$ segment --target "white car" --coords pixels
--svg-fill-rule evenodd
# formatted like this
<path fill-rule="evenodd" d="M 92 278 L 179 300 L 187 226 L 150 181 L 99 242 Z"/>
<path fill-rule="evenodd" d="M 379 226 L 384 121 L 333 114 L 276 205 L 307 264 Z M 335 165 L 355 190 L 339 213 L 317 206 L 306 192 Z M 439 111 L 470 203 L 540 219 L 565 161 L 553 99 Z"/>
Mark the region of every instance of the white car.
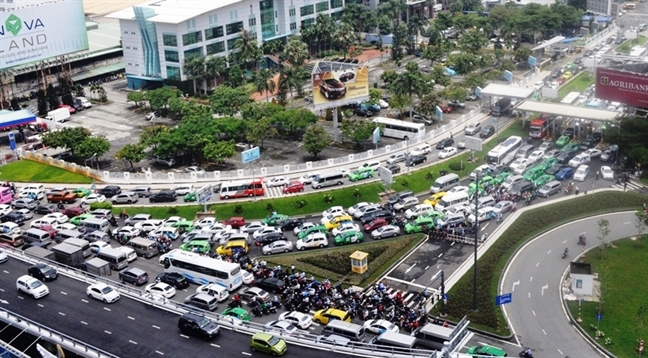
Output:
<path fill-rule="evenodd" d="M 102 249 L 107 248 L 113 248 L 109 244 L 103 241 L 96 241 L 89 244 L 90 247 L 92 252 L 97 253 L 101 251 Z"/>
<path fill-rule="evenodd" d="M 150 219 L 151 220 L 146 220 L 141 222 L 135 223 L 134 228 L 144 232 L 149 232 L 157 229 L 161 227 L 163 222 L 162 220 Z"/>
<path fill-rule="evenodd" d="M 559 88 L 560 86 L 559 82 L 555 81 L 552 81 L 550 87 L 550 88 L 555 89 Z"/>
<path fill-rule="evenodd" d="M 535 163 L 543 159 L 545 152 L 542 150 L 536 150 L 532 152 L 531 153 L 528 158 L 531 162 Z"/>
<path fill-rule="evenodd" d="M 378 240 L 383 238 L 394 237 L 400 235 L 400 229 L 398 226 L 392 225 L 386 225 L 372 231 L 371 234 L 372 238 Z"/>
<path fill-rule="evenodd" d="M 185 171 L 189 173 L 195 173 L 199 175 L 204 175 L 206 172 L 201 168 L 197 166 L 190 166 L 186 168 Z"/>
<path fill-rule="evenodd" d="M 313 233 L 302 239 L 297 240 L 295 245 L 297 250 L 304 250 L 308 248 L 323 248 L 328 246 L 328 241 L 327 237 L 325 233 Z"/>
<path fill-rule="evenodd" d="M 483 207 L 478 209 L 477 214 L 478 219 L 480 223 L 484 221 L 490 220 L 496 217 L 497 213 L 495 209 L 491 206 L 486 206 L 488 207 Z M 471 223 L 475 223 L 475 217 L 474 210 L 471 209 L 472 213 L 468 215 L 468 222 Z"/>
<path fill-rule="evenodd" d="M 270 332 L 272 331 L 279 332 L 280 335 L 292 335 L 298 331 L 297 327 L 291 323 L 286 321 L 281 321 L 275 320 L 269 322 L 264 325 L 264 329 Z"/>
<path fill-rule="evenodd" d="M 140 230 L 134 227 L 130 226 L 126 226 L 113 230 L 113 234 L 115 237 L 119 237 L 120 235 L 124 235 L 127 237 L 132 238 L 136 237 L 140 234 Z"/>
<path fill-rule="evenodd" d="M 408 154 L 406 153 L 399 153 L 397 154 L 392 154 L 386 161 L 387 164 L 393 164 L 406 161 L 408 157 Z"/>
<path fill-rule="evenodd" d="M 614 178 L 614 171 L 608 166 L 603 166 L 600 168 L 600 172 L 604 180 L 613 180 Z"/>
<path fill-rule="evenodd" d="M 589 164 L 591 159 L 589 155 L 582 153 L 573 158 L 569 161 L 568 165 L 574 168 L 578 168 L 580 165 Z"/>
<path fill-rule="evenodd" d="M 580 165 L 574 174 L 573 179 L 576 181 L 581 181 L 581 182 L 585 180 L 589 174 L 590 169 L 588 165 Z"/>
<path fill-rule="evenodd" d="M 105 303 L 113 303 L 119 300 L 120 296 L 119 292 L 112 287 L 104 283 L 98 283 L 88 286 L 87 290 L 86 290 L 88 297 L 96 299 L 104 302 Z"/>
<path fill-rule="evenodd" d="M 491 167 L 487 164 L 484 164 L 479 166 L 469 174 L 469 179 L 474 181 L 477 177 L 477 175 L 479 175 L 484 171 L 489 169 Z"/>
<path fill-rule="evenodd" d="M 444 159 L 456 154 L 457 154 L 458 150 L 456 147 L 447 147 L 445 148 L 439 152 L 438 157 L 440 159 Z"/>
<path fill-rule="evenodd" d="M 43 297 L 49 294 L 49 288 L 39 280 L 28 275 L 24 275 L 19 277 L 16 281 L 16 287 L 18 291 L 21 291 L 32 296 L 36 299 Z"/>
<path fill-rule="evenodd" d="M 11 206 L 7 204 L 0 204 L 0 217 L 5 215 L 11 212 L 12 210 Z"/>
<path fill-rule="evenodd" d="M 522 175 L 530 166 L 534 164 L 533 162 L 526 158 L 519 158 L 519 159 L 514 162 L 514 163 L 510 165 L 510 167 L 514 173 L 518 175 Z"/>
<path fill-rule="evenodd" d="M 583 154 L 586 154 L 590 156 L 590 158 L 596 158 L 601 156 L 602 152 L 601 150 L 595 148 L 591 148 L 584 151 Z"/>
<path fill-rule="evenodd" d="M 389 103 L 382 99 L 379 99 L 378 101 L 378 105 L 379 105 L 381 109 L 386 109 L 390 107 Z"/>
<path fill-rule="evenodd" d="M 290 182 L 288 178 L 284 176 L 278 176 L 280 177 L 276 177 L 272 178 L 265 183 L 269 187 L 274 187 L 287 185 Z"/>
<path fill-rule="evenodd" d="M 55 219 L 51 218 L 47 218 L 43 217 L 43 218 L 35 220 L 31 222 L 29 227 L 38 229 L 42 227 L 50 226 L 50 228 L 53 224 L 57 223 Z"/>
<path fill-rule="evenodd" d="M 580 95 L 577 101 L 578 106 L 579 105 L 584 103 L 587 102 L 587 101 L 589 97 L 586 95 Z"/>
<path fill-rule="evenodd" d="M 277 227 L 267 226 L 253 233 L 253 239 L 255 240 L 260 237 L 267 234 L 272 233 L 282 233 L 281 229 Z"/>
<path fill-rule="evenodd" d="M 546 159 L 553 158 L 559 155 L 560 151 L 561 150 L 556 149 L 553 149 L 546 151 L 543 157 L 543 159 Z"/>
<path fill-rule="evenodd" d="M 24 209 L 20 209 L 14 210 L 14 211 L 22 215 L 25 219 L 29 220 L 33 218 L 33 212 L 30 210 L 26 208 L 22 208 Z"/>
<path fill-rule="evenodd" d="M 250 234 L 262 229 L 268 226 L 268 225 L 261 221 L 253 221 L 248 223 L 240 229 L 241 232 Z M 219 224 L 214 224 L 217 225 Z"/>
<path fill-rule="evenodd" d="M 501 187 L 506 190 L 507 190 L 511 187 L 520 182 L 524 179 L 522 175 L 512 175 L 514 176 L 510 176 L 502 183 Z"/>
<path fill-rule="evenodd" d="M 185 218 L 177 216 L 172 216 L 168 218 L 164 220 L 163 221 L 163 225 L 161 226 L 171 226 L 176 223 L 180 221 L 187 221 Z"/>
<path fill-rule="evenodd" d="M 106 201 L 106 197 L 104 195 L 100 194 L 95 194 L 93 193 L 88 196 L 83 198 L 81 201 L 82 205 L 83 204 L 102 203 Z"/>
<path fill-rule="evenodd" d="M 52 225 L 52 228 L 59 231 L 64 230 L 76 230 L 79 228 L 75 225 L 70 223 L 66 223 L 60 224 L 56 223 Z"/>
<path fill-rule="evenodd" d="M 115 248 L 115 249 L 125 253 L 126 254 L 126 258 L 128 262 L 132 262 L 136 260 L 137 260 L 137 254 L 134 249 L 129 246 L 120 246 Z"/>
<path fill-rule="evenodd" d="M 375 320 L 369 320 L 364 323 L 364 328 L 376 334 L 380 334 L 386 332 L 399 333 L 399 328 L 388 320 L 380 319 Z"/>
<path fill-rule="evenodd" d="M 317 224 L 313 222 L 305 222 L 299 226 L 294 228 L 293 231 L 294 235 L 298 235 L 301 231 L 306 229 L 310 227 L 316 226 Z"/>
<path fill-rule="evenodd" d="M 175 191 L 177 197 L 178 196 L 183 196 L 194 191 L 194 189 L 193 185 L 187 184 L 182 184 L 184 185 L 179 185 L 171 189 L 171 190 Z"/>
<path fill-rule="evenodd" d="M 319 173 L 306 173 L 297 180 L 303 184 L 311 184 L 314 176 L 319 175 Z"/>
<path fill-rule="evenodd" d="M 455 193 L 459 192 L 463 192 L 463 191 L 467 192 L 469 191 L 469 187 L 465 186 L 457 185 L 459 186 L 456 186 L 447 191 L 447 194 Z"/>
<path fill-rule="evenodd" d="M 7 261 L 8 259 L 8 255 L 2 250 L 0 250 L 0 263 L 3 263 Z"/>
<path fill-rule="evenodd" d="M 218 223 L 218 220 L 214 217 L 205 217 L 195 223 L 194 226 L 197 229 L 199 229 L 213 226 L 214 224 Z"/>
<path fill-rule="evenodd" d="M 414 148 L 411 153 L 412 156 L 421 155 L 425 156 L 426 155 L 431 153 L 432 152 L 432 148 L 431 145 L 427 144 L 422 144 Z"/>
<path fill-rule="evenodd" d="M 69 220 L 69 218 L 65 215 L 61 213 L 57 212 L 53 213 L 51 213 L 44 216 L 43 218 L 50 218 L 55 220 L 57 222 L 55 223 L 62 224 L 67 223 Z"/>
<path fill-rule="evenodd" d="M 161 295 L 167 298 L 172 298 L 176 293 L 176 289 L 172 286 L 168 284 L 161 282 L 155 282 L 157 283 L 150 284 L 146 286 L 145 291 L 147 293 L 156 294 Z"/>
<path fill-rule="evenodd" d="M 298 311 L 292 311 L 288 312 L 285 312 L 279 315 L 279 321 L 283 321 L 288 322 L 299 328 L 303 330 L 308 330 L 312 323 L 312 317 L 308 315 Z"/>
<path fill-rule="evenodd" d="M 541 90 L 544 86 L 544 81 L 539 81 L 535 83 L 534 82 L 533 89 L 537 91 Z"/>
<path fill-rule="evenodd" d="M 346 214 L 343 207 L 341 206 L 334 206 L 322 212 L 322 216 L 324 217 L 328 216 L 332 214 Z"/>
<path fill-rule="evenodd" d="M 360 202 L 348 208 L 347 211 L 349 215 L 353 216 L 355 212 L 356 211 L 362 207 L 369 205 L 371 203 L 365 202 Z"/>
<path fill-rule="evenodd" d="M 248 271 L 244 270 L 241 270 L 241 272 L 243 284 L 248 285 L 248 286 L 253 284 L 255 280 L 254 277 L 254 275 Z"/>
<path fill-rule="evenodd" d="M 340 212 L 342 213 L 335 213 L 329 214 L 325 216 L 321 219 L 321 224 L 324 225 L 331 222 L 331 221 L 337 217 L 348 215 L 344 212 Z"/>
<path fill-rule="evenodd" d="M 334 237 L 339 235 L 345 232 L 352 231 L 361 231 L 359 225 L 355 224 L 351 221 L 345 221 L 340 223 L 340 225 L 332 230 L 332 236 Z"/>

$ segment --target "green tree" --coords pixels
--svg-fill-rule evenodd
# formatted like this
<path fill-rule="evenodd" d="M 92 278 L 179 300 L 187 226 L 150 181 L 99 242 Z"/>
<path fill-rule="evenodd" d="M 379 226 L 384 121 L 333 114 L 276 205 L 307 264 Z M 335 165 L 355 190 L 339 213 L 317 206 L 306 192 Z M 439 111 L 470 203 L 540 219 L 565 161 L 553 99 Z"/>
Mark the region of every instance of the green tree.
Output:
<path fill-rule="evenodd" d="M 217 141 L 209 143 L 204 147 L 203 151 L 204 159 L 220 164 L 227 158 L 233 157 L 236 153 L 235 146 L 235 142 L 232 140 L 228 141 Z"/>
<path fill-rule="evenodd" d="M 318 117 L 309 110 L 305 108 L 292 108 L 287 110 L 279 111 L 269 117 L 272 123 L 292 133 L 299 129 L 306 129 L 308 126 L 317 122 Z"/>
<path fill-rule="evenodd" d="M 451 84 L 451 85 L 445 88 L 443 92 L 443 97 L 450 101 L 464 101 L 466 97 L 466 89 L 456 84 Z"/>
<path fill-rule="evenodd" d="M 242 86 L 245 82 L 246 79 L 242 69 L 237 65 L 231 65 L 228 70 L 227 79 L 228 85 L 233 88 L 236 88 Z"/>
<path fill-rule="evenodd" d="M 298 38 L 292 37 L 288 42 L 285 48 L 284 53 L 285 58 L 291 65 L 296 66 L 302 66 L 309 56 L 309 52 L 308 47 L 305 42 Z"/>
<path fill-rule="evenodd" d="M 139 144 L 127 144 L 119 150 L 115 154 L 116 159 L 121 160 L 128 161 L 130 165 L 130 169 L 134 171 L 134 163 L 139 162 L 146 157 L 145 149 L 145 145 Z"/>
<path fill-rule="evenodd" d="M 416 45 L 418 44 L 418 36 L 423 30 L 426 24 L 424 20 L 418 15 L 410 16 L 407 23 L 407 30 L 408 36 L 411 40 L 413 38 L 414 40 L 409 42 L 409 53 L 414 53 Z"/>
<path fill-rule="evenodd" d="M 68 148 L 73 155 L 78 155 L 76 152 L 79 147 L 91 134 L 85 127 L 65 127 L 57 131 L 50 131 L 45 133 L 42 138 L 42 143 L 46 146 L 54 148 Z"/>
<path fill-rule="evenodd" d="M 43 89 L 39 89 L 37 93 L 37 104 L 38 114 L 41 116 L 45 116 L 47 113 L 47 109 L 48 103 L 46 93 Z"/>
<path fill-rule="evenodd" d="M 358 42 L 358 37 L 353 28 L 351 24 L 344 22 L 340 22 L 337 26 L 333 34 L 332 41 L 336 46 L 338 50 L 342 51 L 345 59 L 350 47 L 351 46 Z"/>
<path fill-rule="evenodd" d="M 234 43 L 234 48 L 238 53 L 238 58 L 244 65 L 246 69 L 252 68 L 256 68 L 256 62 L 262 57 L 262 53 L 260 49 L 255 35 L 251 32 L 247 30 L 242 30 L 237 38 Z M 251 64 L 255 64 L 251 66 Z"/>
<path fill-rule="evenodd" d="M 256 122 L 265 117 L 273 117 L 275 114 L 286 111 L 284 107 L 278 104 L 270 102 L 250 102 L 242 106 L 240 111 L 241 113 L 241 117 L 247 121 L 252 122 Z"/>
<path fill-rule="evenodd" d="M 482 74 L 476 72 L 472 72 L 464 76 L 464 78 L 462 82 L 462 86 L 466 89 L 471 91 L 471 93 L 474 92 L 475 88 L 477 87 L 481 87 L 485 86 L 486 82 L 486 80 Z"/>
<path fill-rule="evenodd" d="M 58 77 L 58 82 L 59 86 L 58 91 L 61 96 L 61 99 L 64 104 L 71 106 L 73 106 L 74 102 L 74 99 L 72 95 L 72 91 L 71 82 L 66 78 L 62 77 Z"/>
<path fill-rule="evenodd" d="M 312 45 L 318 43 L 318 32 L 316 28 L 313 24 L 308 24 L 302 27 L 300 33 L 301 31 L 301 38 L 304 43 L 308 45 L 308 50 L 309 56 L 313 51 Z"/>
<path fill-rule="evenodd" d="M 487 45 L 488 41 L 484 35 L 480 30 L 476 29 L 471 29 L 462 35 L 459 40 L 459 45 L 462 50 L 467 53 L 476 54 L 480 53 L 483 48 Z"/>
<path fill-rule="evenodd" d="M 246 136 L 247 140 L 254 143 L 258 143 L 262 151 L 264 149 L 264 140 L 278 136 L 278 131 L 274 126 L 270 118 L 264 117 L 258 121 L 248 129 Z"/>
<path fill-rule="evenodd" d="M 274 79 L 274 73 L 268 69 L 262 69 L 264 70 L 257 71 L 254 75 L 254 80 L 255 88 L 258 92 L 262 94 L 265 92 L 266 102 L 269 102 L 269 97 L 276 91 L 277 85 Z"/>
<path fill-rule="evenodd" d="M 528 61 L 528 57 L 531 55 L 531 51 L 528 47 L 520 46 L 515 52 L 514 59 L 518 62 Z"/>
<path fill-rule="evenodd" d="M 352 25 L 355 32 L 361 32 L 367 29 L 375 27 L 377 24 L 377 19 L 375 15 L 372 11 L 368 10 L 363 6 L 354 3 L 350 3 L 345 6 L 342 18 L 342 22 L 348 23 Z"/>
<path fill-rule="evenodd" d="M 645 145 L 645 138 L 648 138 L 648 122 L 644 118 L 634 117 L 623 117 L 618 123 L 617 130 L 607 130 L 602 133 L 606 143 L 618 143 L 621 152 L 627 154 L 629 160 L 639 163 L 642 169 L 648 167 L 648 146 Z"/>
<path fill-rule="evenodd" d="M 278 84 L 278 88 L 290 93 L 290 100 L 291 106 L 293 101 L 293 90 L 297 90 L 300 91 L 300 89 L 303 85 L 303 81 L 301 78 L 302 73 L 300 69 L 296 67 L 285 66 L 281 68 L 280 73 Z"/>
<path fill-rule="evenodd" d="M 147 91 L 146 96 L 152 108 L 165 108 L 169 105 L 169 101 L 173 98 L 178 98 L 182 96 L 182 91 L 176 88 L 170 87 L 162 87 L 157 89 Z"/>
<path fill-rule="evenodd" d="M 400 95 L 407 96 L 409 103 L 409 108 L 411 112 L 413 106 L 412 97 L 414 95 L 421 97 L 424 93 L 426 84 L 422 74 L 416 62 L 408 62 L 406 66 L 406 71 L 398 75 L 397 79 L 392 84 L 390 88 L 395 94 Z"/>
<path fill-rule="evenodd" d="M 127 95 L 127 102 L 134 102 L 135 106 L 138 107 L 142 106 L 146 101 L 146 92 L 144 91 L 135 91 L 133 92 L 129 92 Z"/>
<path fill-rule="evenodd" d="M 340 129 L 341 133 L 347 138 L 354 142 L 357 147 L 361 146 L 362 142 L 367 140 L 371 137 L 374 130 L 375 130 L 376 126 L 373 122 L 361 120 L 344 120 L 341 124 Z"/>
<path fill-rule="evenodd" d="M 232 117 L 226 117 L 224 118 L 218 118 L 213 121 L 216 128 L 219 134 L 222 133 L 225 137 L 230 138 L 243 139 L 249 127 L 254 124 L 246 120 Z"/>
<path fill-rule="evenodd" d="M 447 86 L 452 82 L 450 78 L 446 73 L 445 70 L 445 66 L 441 65 L 437 65 L 432 68 L 432 70 L 429 75 L 430 81 L 431 81 L 436 85 L 443 86 Z"/>
<path fill-rule="evenodd" d="M 227 73 L 228 67 L 226 58 L 223 56 L 212 56 L 207 59 L 205 66 L 205 73 L 206 77 L 213 78 L 214 82 L 213 88 L 217 87 L 218 83 L 218 78 L 225 76 Z"/>
<path fill-rule="evenodd" d="M 89 158 L 95 155 L 97 159 L 102 156 L 110 150 L 110 143 L 105 137 L 101 136 L 89 136 L 75 148 L 75 155 L 81 158 Z"/>
<path fill-rule="evenodd" d="M 317 124 L 314 124 L 308 127 L 307 127 L 303 137 L 303 142 L 304 148 L 316 158 L 322 151 L 332 140 L 331 136 L 325 129 L 325 128 Z"/>
<path fill-rule="evenodd" d="M 452 67 L 458 75 L 464 75 L 469 73 L 473 71 L 478 67 L 477 64 L 478 60 L 476 56 L 471 53 L 453 53 L 448 56 L 448 61 L 447 65 Z"/>
<path fill-rule="evenodd" d="M 326 45 L 330 49 L 334 32 L 335 32 L 335 24 L 330 16 L 321 13 L 316 16 L 316 25 L 315 27 L 317 35 L 318 43 L 318 51 L 320 51 L 320 45 L 323 45 L 326 50 Z"/>
<path fill-rule="evenodd" d="M 398 78 L 398 74 L 396 71 L 392 70 L 385 70 L 381 75 L 381 79 L 385 85 L 385 86 L 389 86 Z"/>
<path fill-rule="evenodd" d="M 417 108 L 418 111 L 425 115 L 430 116 L 435 116 L 436 112 L 436 107 L 441 103 L 441 99 L 437 93 L 428 93 L 422 97 L 420 103 Z"/>
<path fill-rule="evenodd" d="M 242 106 L 248 103 L 252 102 L 245 88 L 241 87 L 233 88 L 226 85 L 223 85 L 216 88 L 210 97 L 210 102 L 212 111 L 217 114 L 227 116 L 232 116 L 239 112 Z"/>
<path fill-rule="evenodd" d="M 390 106 L 399 110 L 400 115 L 402 115 L 405 108 L 409 105 L 411 105 L 411 103 L 406 95 L 403 95 L 396 93 L 391 97 L 390 102 Z"/>
<path fill-rule="evenodd" d="M 599 245 L 600 253 L 600 257 L 602 260 L 603 256 L 603 251 L 604 251 L 607 244 L 605 240 L 608 235 L 610 234 L 609 221 L 604 219 L 600 219 L 597 223 L 598 227 L 598 238 L 601 242 L 601 245 Z"/>
<path fill-rule="evenodd" d="M 371 88 L 369 90 L 369 98 L 370 99 L 365 102 L 369 104 L 376 105 L 380 103 L 378 102 L 382 99 L 383 95 L 382 91 L 377 89 Z"/>
<path fill-rule="evenodd" d="M 183 70 L 188 78 L 192 80 L 193 84 L 193 93 L 196 94 L 197 92 L 197 88 L 196 81 L 203 78 L 205 75 L 205 60 L 203 56 L 192 56 L 185 59 L 183 65 Z"/>
<path fill-rule="evenodd" d="M 392 22 L 395 18 L 395 26 L 399 26 L 402 19 L 402 13 L 408 11 L 408 6 L 404 0 L 389 0 L 385 1 L 382 1 L 379 6 L 379 14 L 387 16 Z"/>
<path fill-rule="evenodd" d="M 430 66 L 433 67 L 435 62 L 441 59 L 445 56 L 445 52 L 443 46 L 429 45 L 424 48 L 422 52 L 421 57 L 430 61 Z"/>
<path fill-rule="evenodd" d="M 398 24 L 393 30 L 393 38 L 391 56 L 392 60 L 397 61 L 397 66 L 403 55 L 403 49 L 407 47 L 409 43 L 410 39 L 408 37 L 407 26 L 403 24 Z"/>

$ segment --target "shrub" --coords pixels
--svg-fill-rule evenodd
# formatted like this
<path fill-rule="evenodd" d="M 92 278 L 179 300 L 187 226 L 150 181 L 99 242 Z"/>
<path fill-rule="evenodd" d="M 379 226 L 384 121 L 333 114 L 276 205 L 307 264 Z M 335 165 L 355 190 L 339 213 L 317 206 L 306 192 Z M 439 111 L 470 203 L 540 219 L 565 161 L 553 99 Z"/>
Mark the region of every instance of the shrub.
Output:
<path fill-rule="evenodd" d="M 409 185 L 409 181 L 406 179 L 402 179 L 404 180 L 400 181 L 400 184 L 404 187 L 408 187 Z"/>
<path fill-rule="evenodd" d="M 91 204 L 90 205 L 90 210 L 103 209 L 107 209 L 112 210 L 113 206 L 112 203 L 108 202 L 96 202 Z"/>
<path fill-rule="evenodd" d="M 333 196 L 329 194 L 325 194 L 323 197 L 323 198 L 325 202 L 330 204 L 331 203 L 335 201 L 335 197 L 333 197 Z"/>
<path fill-rule="evenodd" d="M 354 197 L 359 199 L 362 195 L 359 189 L 356 188 L 353 195 L 354 195 Z"/>
<path fill-rule="evenodd" d="M 271 212 L 275 211 L 275 209 L 272 203 L 268 203 L 266 206 L 265 210 Z"/>
<path fill-rule="evenodd" d="M 168 214 L 172 215 L 176 215 L 178 212 L 178 208 L 174 206 L 173 207 L 169 207 L 167 211 L 168 213 Z"/>
<path fill-rule="evenodd" d="M 460 171 L 464 170 L 464 166 L 462 162 L 453 162 L 449 164 L 449 168 L 454 171 Z"/>
<path fill-rule="evenodd" d="M 425 179 L 430 180 L 434 180 L 434 173 L 431 171 L 430 171 L 426 173 L 425 178 Z"/>
<path fill-rule="evenodd" d="M 307 204 L 308 203 L 304 200 L 296 200 L 293 204 L 293 206 L 299 209 L 305 207 Z"/>
<path fill-rule="evenodd" d="M 239 214 L 243 213 L 243 206 L 241 205 L 236 205 L 234 208 L 234 212 L 237 214 Z"/>

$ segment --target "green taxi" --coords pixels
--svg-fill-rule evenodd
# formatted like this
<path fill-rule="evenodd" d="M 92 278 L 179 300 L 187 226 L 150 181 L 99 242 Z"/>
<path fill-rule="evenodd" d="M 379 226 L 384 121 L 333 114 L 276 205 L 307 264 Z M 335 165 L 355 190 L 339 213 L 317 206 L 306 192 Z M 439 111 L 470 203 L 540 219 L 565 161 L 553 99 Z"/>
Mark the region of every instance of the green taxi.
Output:
<path fill-rule="evenodd" d="M 279 225 L 282 222 L 288 219 L 290 217 L 287 215 L 280 214 L 276 213 L 272 213 L 262 220 L 262 222 L 268 225 L 273 226 Z"/>
<path fill-rule="evenodd" d="M 298 234 L 298 238 L 300 239 L 304 239 L 305 238 L 309 235 L 315 233 L 325 233 L 325 235 L 328 231 L 325 225 L 317 225 L 316 226 L 312 226 L 300 231 Z"/>
<path fill-rule="evenodd" d="M 412 222 L 408 222 L 405 227 L 405 231 L 407 234 L 418 233 L 423 232 L 425 228 L 430 228 L 435 226 L 436 219 L 432 217 L 423 216 L 416 218 L 416 220 Z"/>
<path fill-rule="evenodd" d="M 80 187 L 73 190 L 72 193 L 76 195 L 79 198 L 85 197 L 90 195 L 93 192 L 89 189 L 83 188 Z"/>
<path fill-rule="evenodd" d="M 371 178 L 374 176 L 374 171 L 372 168 L 368 167 L 363 167 L 349 173 L 349 180 L 352 181 L 356 181 L 364 179 Z"/>
<path fill-rule="evenodd" d="M 249 312 L 248 312 L 244 309 L 239 307 L 235 307 L 233 308 L 229 308 L 225 309 L 222 313 L 223 316 L 228 316 L 236 318 L 244 322 L 247 322 L 251 320 L 251 316 Z"/>
<path fill-rule="evenodd" d="M 553 180 L 555 180 L 555 177 L 552 175 L 544 174 L 534 180 L 533 181 L 533 182 L 537 189 L 538 188 L 542 187 L 545 184 Z"/>
<path fill-rule="evenodd" d="M 85 214 L 79 215 L 72 218 L 69 222 L 77 226 L 80 226 L 82 221 L 89 218 L 93 218 L 96 217 L 92 214 L 87 213 Z"/>
<path fill-rule="evenodd" d="M 361 232 L 357 231 L 348 231 L 346 232 L 341 233 L 343 234 L 337 235 L 334 239 L 334 244 L 337 246 L 348 244 L 350 244 L 364 241 L 364 236 Z"/>
<path fill-rule="evenodd" d="M 256 333 L 251 337 L 250 348 L 253 351 L 257 351 L 274 355 L 282 355 L 286 353 L 287 349 L 287 345 L 285 341 L 272 335 L 268 333 Z"/>
<path fill-rule="evenodd" d="M 183 198 L 184 202 L 193 202 L 197 201 L 197 196 L 196 191 L 195 191 L 185 194 Z"/>
<path fill-rule="evenodd" d="M 557 141 L 556 142 L 555 146 L 559 148 L 563 147 L 570 142 L 570 138 L 568 136 L 562 135 L 564 136 L 559 137 Z"/>

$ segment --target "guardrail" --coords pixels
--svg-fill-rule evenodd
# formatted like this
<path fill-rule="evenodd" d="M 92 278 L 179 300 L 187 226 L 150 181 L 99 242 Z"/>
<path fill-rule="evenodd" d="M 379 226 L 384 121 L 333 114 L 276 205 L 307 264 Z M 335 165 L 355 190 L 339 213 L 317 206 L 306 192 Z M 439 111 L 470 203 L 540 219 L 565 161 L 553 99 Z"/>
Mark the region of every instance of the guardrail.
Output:
<path fill-rule="evenodd" d="M 75 269 L 51 260 L 35 257 L 21 250 L 5 245 L 0 245 L 9 256 L 30 263 L 45 262 L 57 268 L 59 274 L 90 284 L 101 282 L 111 285 L 123 295 L 166 311 L 180 315 L 187 312 L 195 312 L 211 319 L 225 329 L 249 335 L 260 332 L 270 332 L 290 343 L 315 349 L 324 350 L 363 357 L 371 356 L 375 357 L 410 358 L 424 357 L 429 358 L 436 358 L 439 352 L 427 350 L 412 350 L 394 347 L 376 346 L 367 343 L 355 342 L 343 346 L 332 343 L 319 341 L 319 336 L 307 332 L 290 335 L 266 328 L 263 324 L 252 322 L 244 322 L 234 318 L 207 311 L 175 301 L 151 295 L 136 287 L 102 276 L 97 276 L 91 273 Z M 19 317 L 12 320 L 11 323 L 18 322 L 23 319 L 30 327 L 34 327 L 39 335 L 56 343 L 61 344 L 65 342 L 70 350 L 77 350 L 81 349 L 83 354 L 96 353 L 96 357 L 104 357 L 111 358 L 116 356 L 70 337 L 13 313 L 7 313 L 7 317 Z M 44 332 L 50 332 L 49 336 L 41 334 Z"/>
<path fill-rule="evenodd" d="M 445 124 L 438 128 L 412 139 L 361 153 L 350 154 L 345 157 L 333 158 L 321 161 L 298 164 L 288 164 L 279 166 L 255 168 L 252 176 L 252 170 L 241 169 L 230 171 L 218 171 L 210 172 L 200 175 L 196 173 L 181 173 L 169 172 L 165 173 L 153 172 L 138 173 L 122 172 L 98 171 L 89 167 L 76 165 L 72 167 L 70 163 L 34 152 L 18 151 L 20 156 L 29 159 L 66 169 L 72 169 L 98 179 L 105 183 L 116 184 L 164 184 L 187 183 L 206 183 L 233 180 L 249 179 L 255 177 L 277 176 L 282 175 L 297 178 L 309 172 L 330 170 L 342 166 L 358 165 L 367 160 L 382 157 L 386 158 L 393 153 L 399 152 L 423 142 L 432 141 L 436 137 L 464 124 L 472 118 L 482 113 L 489 104 L 483 104 L 457 119 Z"/>

